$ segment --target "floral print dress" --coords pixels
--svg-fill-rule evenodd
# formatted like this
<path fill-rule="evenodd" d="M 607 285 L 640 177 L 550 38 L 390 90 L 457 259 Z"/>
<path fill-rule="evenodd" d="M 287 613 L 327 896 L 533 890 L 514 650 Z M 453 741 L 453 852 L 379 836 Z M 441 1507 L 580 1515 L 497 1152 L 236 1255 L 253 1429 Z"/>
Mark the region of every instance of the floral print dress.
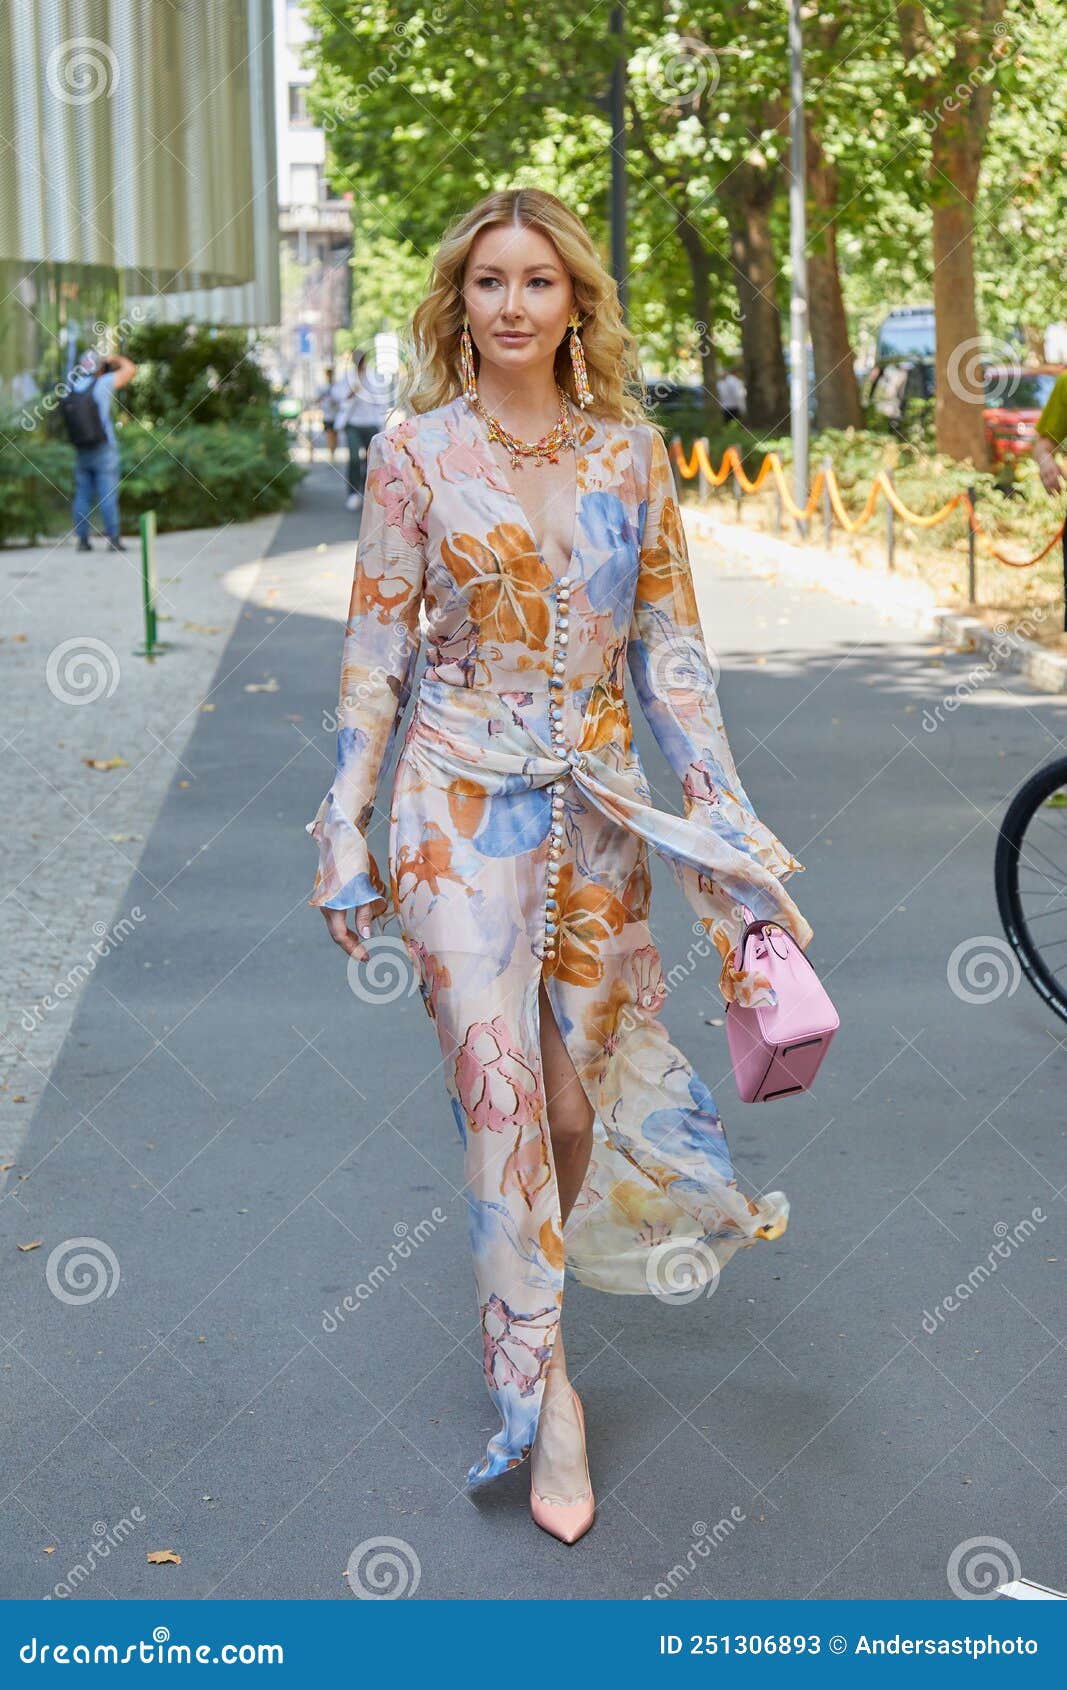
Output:
<path fill-rule="evenodd" d="M 462 396 L 373 436 L 342 662 L 335 778 L 308 830 L 320 850 L 311 904 L 339 909 L 372 902 L 383 924 L 396 920 L 442 1049 L 444 1082 L 461 1143 L 486 1384 L 502 1421 L 467 1481 L 498 1476 L 530 1453 L 561 1310 L 565 1271 L 604 1292 L 660 1294 L 709 1283 L 737 1248 L 782 1235 L 790 1207 L 781 1190 L 753 1199 L 738 1189 L 715 1097 L 668 1035 L 660 1014 L 669 990 L 649 926 L 649 845 L 668 863 L 693 911 L 696 968 L 716 965 L 722 998 L 745 1004 L 776 1001 L 767 978 L 731 965 L 748 909 L 779 922 L 805 947 L 813 932 L 782 883 L 804 867 L 755 815 L 728 745 L 699 617 L 670 462 L 661 435 L 648 425 L 605 421 L 570 407 L 577 448 L 573 557 L 565 575 L 549 569 L 477 415 Z M 595 1117 L 592 1156 L 581 1192 L 562 1229 L 540 1060 L 540 980 Z M 655 803 L 636 749 L 624 689 L 627 665 L 642 709 L 681 787 L 683 815 Z M 427 657 L 393 780 L 386 883 L 365 840 L 408 699 L 424 631 Z"/>

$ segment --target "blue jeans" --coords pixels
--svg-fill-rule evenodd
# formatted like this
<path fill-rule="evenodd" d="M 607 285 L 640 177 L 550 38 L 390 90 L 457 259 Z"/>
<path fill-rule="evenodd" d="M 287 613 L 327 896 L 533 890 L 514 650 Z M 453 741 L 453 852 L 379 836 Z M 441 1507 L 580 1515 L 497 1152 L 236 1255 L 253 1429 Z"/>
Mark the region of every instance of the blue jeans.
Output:
<path fill-rule="evenodd" d="M 365 493 L 366 471 L 366 454 L 370 441 L 383 425 L 375 423 L 346 425 L 345 431 L 348 456 L 347 463 L 347 482 L 350 495 Z"/>
<path fill-rule="evenodd" d="M 105 531 L 111 537 L 119 537 L 118 487 L 119 483 L 119 449 L 106 441 L 100 445 L 76 449 L 73 513 L 75 532 L 79 540 L 90 538 L 90 514 L 98 507 Z"/>

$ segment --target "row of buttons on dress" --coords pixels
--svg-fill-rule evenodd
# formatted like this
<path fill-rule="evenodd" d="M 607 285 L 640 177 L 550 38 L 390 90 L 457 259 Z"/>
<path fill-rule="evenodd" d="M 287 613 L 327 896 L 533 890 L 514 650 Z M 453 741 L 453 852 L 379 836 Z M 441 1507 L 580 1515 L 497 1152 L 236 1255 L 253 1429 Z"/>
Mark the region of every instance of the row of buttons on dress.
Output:
<path fill-rule="evenodd" d="M 544 928 L 543 957 L 555 957 L 558 928 L 558 901 L 559 861 L 564 833 L 563 819 L 565 782 L 561 779 L 552 783 L 552 818 L 547 876 L 548 890 Z M 563 689 L 566 664 L 571 578 L 564 574 L 556 584 L 557 609 L 552 671 L 549 682 L 550 689 Z M 563 706 L 556 697 L 550 697 L 549 709 L 552 746 L 559 756 L 566 759 L 574 766 L 582 766 L 584 760 L 579 752 L 567 752 L 562 722 Z"/>

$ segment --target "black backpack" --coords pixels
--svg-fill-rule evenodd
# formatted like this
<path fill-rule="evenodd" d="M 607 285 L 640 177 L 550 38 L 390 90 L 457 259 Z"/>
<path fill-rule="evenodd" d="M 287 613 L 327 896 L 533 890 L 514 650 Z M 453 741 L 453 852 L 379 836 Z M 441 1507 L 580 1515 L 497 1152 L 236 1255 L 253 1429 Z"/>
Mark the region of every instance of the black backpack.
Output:
<path fill-rule="evenodd" d="M 99 408 L 95 399 L 95 385 L 102 371 L 91 377 L 90 385 L 80 390 L 67 392 L 58 402 L 71 443 L 77 448 L 87 448 L 105 443 L 108 437 Z"/>

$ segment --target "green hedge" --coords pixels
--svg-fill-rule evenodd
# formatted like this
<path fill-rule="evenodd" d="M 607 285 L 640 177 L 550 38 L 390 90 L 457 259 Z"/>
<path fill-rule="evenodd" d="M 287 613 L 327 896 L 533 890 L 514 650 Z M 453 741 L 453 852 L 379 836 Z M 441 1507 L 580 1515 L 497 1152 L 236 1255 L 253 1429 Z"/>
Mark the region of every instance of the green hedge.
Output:
<path fill-rule="evenodd" d="M 265 419 L 260 424 L 185 424 L 175 429 L 128 423 L 120 430 L 120 516 L 123 533 L 135 532 L 141 511 L 155 508 L 159 531 L 215 526 L 232 521 L 243 521 L 287 507 L 306 470 L 291 459 L 289 434 L 278 424 Z M 0 427 L 0 544 L 33 544 L 69 530 L 74 483 L 74 450 L 67 443 L 24 433 L 10 424 Z"/>

